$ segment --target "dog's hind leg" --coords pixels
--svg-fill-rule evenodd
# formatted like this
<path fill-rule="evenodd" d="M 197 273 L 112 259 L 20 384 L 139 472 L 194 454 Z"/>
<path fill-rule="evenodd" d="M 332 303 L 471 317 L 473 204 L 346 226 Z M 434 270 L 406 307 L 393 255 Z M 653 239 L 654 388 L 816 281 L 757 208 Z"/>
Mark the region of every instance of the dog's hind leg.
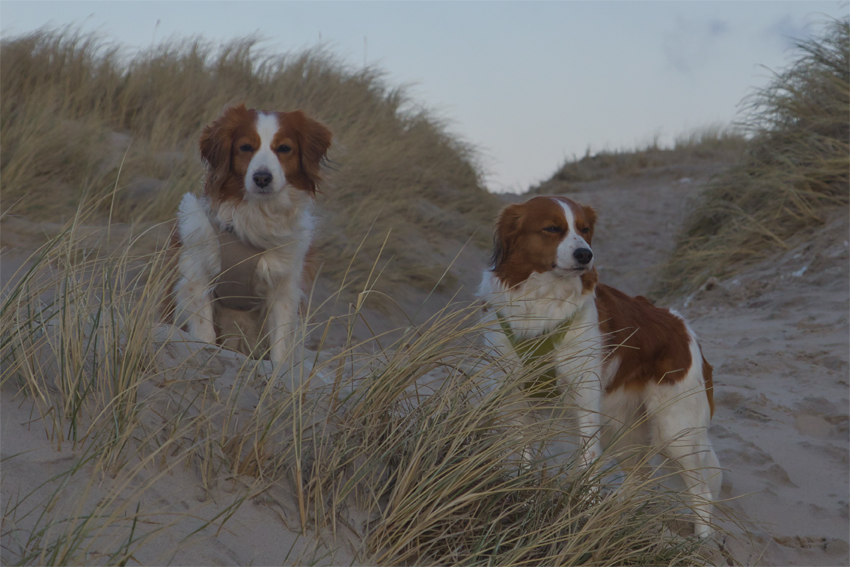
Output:
<path fill-rule="evenodd" d="M 709 537 L 713 531 L 711 521 L 714 500 L 719 494 L 721 475 L 719 463 L 708 436 L 709 410 L 704 387 L 700 379 L 697 383 L 690 371 L 685 379 L 674 384 L 661 384 L 654 386 L 646 399 L 646 404 L 652 441 L 671 462 L 677 467 L 689 497 L 691 507 L 696 516 L 695 523 L 695 534 L 701 538 Z"/>

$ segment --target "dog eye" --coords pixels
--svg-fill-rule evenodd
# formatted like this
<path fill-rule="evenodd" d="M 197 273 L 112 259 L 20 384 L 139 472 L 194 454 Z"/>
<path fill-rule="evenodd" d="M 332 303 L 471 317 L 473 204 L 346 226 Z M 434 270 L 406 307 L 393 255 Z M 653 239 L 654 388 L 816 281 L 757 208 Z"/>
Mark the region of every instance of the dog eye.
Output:
<path fill-rule="evenodd" d="M 277 150 L 280 153 L 288 153 L 291 151 L 291 147 L 285 144 L 278 147 Z"/>
<path fill-rule="evenodd" d="M 590 232 L 590 228 L 588 227 L 583 227 L 585 228 L 581 228 L 580 231 L 583 234 L 587 234 Z"/>
<path fill-rule="evenodd" d="M 547 232 L 554 234 L 560 234 L 562 231 L 560 227 L 556 226 L 552 225 L 554 226 L 550 226 L 543 229 L 546 233 Z"/>
<path fill-rule="evenodd" d="M 248 144 L 241 145 L 239 149 L 244 152 L 253 152 L 253 148 L 252 146 Z"/>

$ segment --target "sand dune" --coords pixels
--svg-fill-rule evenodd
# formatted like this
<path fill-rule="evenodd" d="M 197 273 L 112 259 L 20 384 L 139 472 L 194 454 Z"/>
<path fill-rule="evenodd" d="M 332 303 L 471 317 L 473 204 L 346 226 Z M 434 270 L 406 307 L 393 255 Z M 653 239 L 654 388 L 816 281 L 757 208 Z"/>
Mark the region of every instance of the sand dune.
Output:
<path fill-rule="evenodd" d="M 848 226 L 846 214 L 841 214 L 788 251 L 683 301 L 681 306 L 702 340 L 706 354 L 715 366 L 717 411 L 710 431 L 725 472 L 722 493 L 732 510 L 747 518 L 752 540 L 738 529 L 730 528 L 741 540 L 726 542 L 730 553 L 743 564 L 789 565 L 846 565 L 848 561 L 848 494 L 850 462 L 848 451 L 848 371 Z"/>
<path fill-rule="evenodd" d="M 720 521 L 730 535 L 719 539 L 712 562 L 749 565 L 839 565 L 848 563 L 848 402 L 848 218 L 845 212 L 799 240 L 794 247 L 726 280 L 711 280 L 704 289 L 672 304 L 691 320 L 715 369 L 717 411 L 710 432 L 725 472 L 722 497 L 734 518 Z M 26 557 L 26 537 L 39 520 L 34 514 L 24 515 L 28 507 L 8 508 L 32 492 L 29 502 L 47 498 L 54 510 L 72 511 L 111 499 L 109 510 L 129 513 L 136 504 L 150 511 L 145 520 L 156 527 L 133 555 L 140 564 L 271 564 L 288 563 L 347 564 L 369 561 L 362 541 L 370 518 L 353 505 L 339 513 L 347 522 L 335 532 L 308 529 L 301 535 L 297 495 L 283 485 L 261 486 L 252 475 L 237 475 L 204 487 L 196 471 L 179 468 L 158 469 L 145 461 L 105 476 L 85 461 L 85 445 L 51 442 L 50 424 L 38 419 L 30 403 L 4 389 L 2 400 L 2 495 L 6 511 L 2 536 L 4 564 Z M 573 198 L 597 206 L 601 221 L 597 251 L 602 279 L 633 293 L 645 293 L 657 266 L 669 252 L 689 199 L 698 191 L 709 172 L 669 171 L 654 177 L 583 184 Z M 269 383 L 262 378 L 270 363 L 261 363 L 256 386 L 236 390 L 235 377 L 246 360 L 238 354 L 225 352 L 211 358 L 216 349 L 196 343 L 166 325 L 154 330 L 153 340 L 161 375 L 138 391 L 153 416 L 175 416 L 177 401 L 213 388 L 220 399 L 237 396 L 236 413 L 252 414 Z M 3 224 L 5 241 L 16 244 L 4 254 L 4 271 L 16 265 L 33 242 L 33 226 L 16 232 L 17 223 Z M 329 380 L 317 377 L 307 401 L 317 419 L 327 414 Z M 88 544 L 94 551 L 118 536 L 106 527 Z M 287 396 L 285 376 L 269 396 Z M 92 554 L 91 561 L 108 562 L 108 557 Z M 168 368 L 181 368 L 180 377 L 170 376 Z M 218 529 L 222 515 L 230 515 L 224 528 Z M 73 475 L 60 476 L 70 468 L 80 466 Z M 227 429 L 218 417 L 211 422 Z"/>

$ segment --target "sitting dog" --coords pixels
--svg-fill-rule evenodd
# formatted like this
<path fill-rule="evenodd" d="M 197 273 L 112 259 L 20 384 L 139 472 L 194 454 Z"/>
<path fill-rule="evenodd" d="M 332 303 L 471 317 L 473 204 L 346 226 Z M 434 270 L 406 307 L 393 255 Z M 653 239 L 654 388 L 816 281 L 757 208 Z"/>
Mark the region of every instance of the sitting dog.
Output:
<path fill-rule="evenodd" d="M 502 211 L 495 228 L 493 266 L 484 272 L 479 292 L 488 313 L 495 319 L 487 338 L 503 356 L 519 357 L 524 364 L 532 364 L 545 355 L 554 358 L 552 371 L 543 371 L 534 383 L 527 385 L 528 395 L 550 397 L 565 389 L 571 393 L 577 410 L 578 431 L 582 442 L 581 462 L 586 465 L 601 455 L 602 442 L 600 429 L 604 426 L 606 446 L 616 433 L 627 432 L 628 443 L 648 446 L 653 444 L 678 466 L 696 515 L 695 533 L 701 537 L 709 536 L 712 502 L 719 496 L 721 472 L 707 432 L 714 409 L 711 365 L 704 359 L 695 334 L 678 313 L 655 307 L 644 297 L 630 297 L 597 281 L 591 244 L 596 218 L 595 210 L 562 197 L 535 197 L 524 203 L 510 205 Z"/>
<path fill-rule="evenodd" d="M 180 203 L 173 243 L 177 247 L 179 278 L 174 287 L 174 322 L 202 341 L 224 343 L 231 330 L 248 337 L 248 344 L 239 350 L 249 351 L 267 343 L 272 362 L 282 362 L 287 352 L 287 336 L 295 327 L 304 287 L 309 288 L 313 275 L 307 264 L 313 230 L 312 203 L 321 178 L 320 166 L 331 144 L 332 134 L 326 127 L 301 112 L 270 112 L 248 109 L 243 105 L 227 108 L 220 117 L 204 128 L 200 138 L 200 153 L 207 167 L 203 197 L 187 193 Z M 254 328 L 249 330 L 239 323 L 240 318 Z"/>

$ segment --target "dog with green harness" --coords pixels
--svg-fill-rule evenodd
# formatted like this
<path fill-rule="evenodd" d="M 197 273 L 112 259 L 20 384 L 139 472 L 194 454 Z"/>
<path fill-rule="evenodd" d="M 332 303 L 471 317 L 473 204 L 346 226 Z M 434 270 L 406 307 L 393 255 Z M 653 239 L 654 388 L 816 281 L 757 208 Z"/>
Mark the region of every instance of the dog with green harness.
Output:
<path fill-rule="evenodd" d="M 719 496 L 722 473 L 707 432 L 713 412 L 713 369 L 704 357 L 697 336 L 679 313 L 656 306 L 644 297 L 632 297 L 598 281 L 590 246 L 596 219 L 595 210 L 559 196 L 533 198 L 524 203 L 510 205 L 503 210 L 495 227 L 493 263 L 484 273 L 479 291 L 490 326 L 485 339 L 501 356 L 509 375 L 517 376 L 522 391 L 520 403 L 528 405 L 522 419 L 526 428 L 545 427 L 540 414 L 575 409 L 579 442 L 578 464 L 586 466 L 602 455 L 602 447 L 615 447 L 622 467 L 629 468 L 630 455 L 660 454 L 663 463 L 677 467 L 694 515 L 694 533 L 701 538 L 711 535 L 713 501 Z M 568 431 L 561 427 L 551 436 L 545 432 L 547 457 L 563 454 L 558 436 Z M 531 455 L 529 447 L 523 452 L 526 459 Z"/>
<path fill-rule="evenodd" d="M 569 212 L 569 221 L 562 206 L 548 201 L 509 206 L 502 212 L 495 231 L 493 265 L 484 274 L 479 291 L 486 312 L 493 322 L 485 339 L 502 356 L 516 361 L 521 372 L 530 378 L 522 383 L 527 403 L 536 407 L 574 405 L 581 448 L 580 463 L 587 465 L 602 454 L 599 436 L 601 384 L 599 375 L 602 356 L 597 312 L 594 306 L 594 286 L 596 279 L 590 246 L 594 216 L 592 209 Z M 525 426 L 533 426 L 533 412 L 528 411 Z"/>

